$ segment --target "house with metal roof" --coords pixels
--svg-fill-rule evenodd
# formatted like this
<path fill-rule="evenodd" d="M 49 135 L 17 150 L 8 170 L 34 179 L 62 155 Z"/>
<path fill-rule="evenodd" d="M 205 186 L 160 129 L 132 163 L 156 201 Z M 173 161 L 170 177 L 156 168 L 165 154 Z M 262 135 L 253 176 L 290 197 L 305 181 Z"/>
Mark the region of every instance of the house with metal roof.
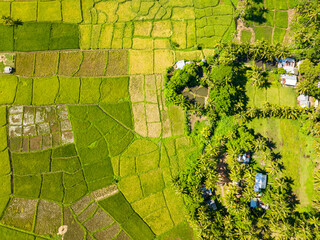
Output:
<path fill-rule="evenodd" d="M 186 64 L 187 63 L 183 60 L 180 60 L 176 62 L 176 67 L 177 69 L 181 69 L 181 71 Z"/>
<path fill-rule="evenodd" d="M 267 180 L 267 175 L 266 175 L 262 173 L 257 173 L 256 175 L 255 182 L 254 191 L 259 192 L 264 189 L 266 188 Z"/>
<path fill-rule="evenodd" d="M 259 207 L 266 210 L 270 207 L 269 206 L 268 204 L 264 204 L 260 199 L 261 198 L 255 198 L 251 199 L 250 203 L 250 207 L 255 208 L 255 207 Z"/>
<path fill-rule="evenodd" d="M 213 210 L 217 210 L 217 207 L 215 202 L 212 198 L 213 194 L 211 189 L 209 189 L 204 186 L 202 187 L 201 188 L 202 196 L 204 199 L 206 204 L 208 204 L 209 208 L 209 209 Z"/>
<path fill-rule="evenodd" d="M 280 76 L 281 82 L 281 84 L 288 86 L 294 86 L 292 87 L 296 86 L 297 82 L 297 76 L 293 75 L 283 74 Z"/>
<path fill-rule="evenodd" d="M 291 58 L 286 58 L 282 59 L 277 59 L 278 64 L 278 68 L 282 68 L 281 67 L 285 69 L 287 73 L 294 74 L 295 64 L 295 59 Z"/>
<path fill-rule="evenodd" d="M 299 106 L 302 107 L 310 107 L 311 104 L 309 100 L 309 96 L 307 95 L 300 94 L 297 99 L 298 103 Z"/>
<path fill-rule="evenodd" d="M 245 164 L 249 164 L 250 162 L 251 156 L 251 152 L 249 151 L 245 152 L 244 154 L 238 155 L 238 162 Z"/>

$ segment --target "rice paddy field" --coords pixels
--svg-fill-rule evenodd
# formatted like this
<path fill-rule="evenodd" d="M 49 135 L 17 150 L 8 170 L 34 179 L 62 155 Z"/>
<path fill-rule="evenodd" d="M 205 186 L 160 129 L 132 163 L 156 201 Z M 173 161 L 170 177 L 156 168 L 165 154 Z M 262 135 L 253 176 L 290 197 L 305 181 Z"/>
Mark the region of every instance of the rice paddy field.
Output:
<path fill-rule="evenodd" d="M 0 55 L 14 54 L 14 74 L 0 74 L 0 239 L 24 239 L 28 240 L 53 239 L 60 232 L 64 240 L 101 239 L 195 239 L 195 234 L 186 221 L 183 200 L 175 192 L 171 183 L 172 176 L 186 167 L 188 160 L 201 154 L 201 147 L 197 140 L 185 134 L 185 113 L 181 108 L 174 106 L 167 107 L 163 96 L 165 70 L 180 59 L 197 60 L 211 56 L 216 42 L 236 40 L 237 27 L 234 18 L 238 0 L 117 0 L 107 1 L 85 0 L 37 1 L 0 1 L 0 16 L 9 16 L 23 23 L 14 26 L 0 25 Z M 265 0 L 267 21 L 259 25 L 249 23 L 255 36 L 248 30 L 239 30 L 242 42 L 263 39 L 274 43 L 285 41 L 290 17 L 291 1 L 279 1 Z M 289 170 L 299 183 L 297 190 L 306 206 L 310 203 L 309 164 L 298 175 L 295 165 L 290 164 L 295 158 L 301 164 L 305 156 L 302 151 L 294 154 L 289 150 L 297 143 L 293 140 L 281 146 L 288 162 Z M 266 93 L 259 93 L 256 89 L 248 87 L 251 96 L 250 103 L 254 105 L 269 99 L 269 94 L 277 94 L 279 101 L 287 101 L 289 106 L 294 104 L 294 92 L 280 88 L 272 88 Z M 276 141 L 281 143 L 287 136 L 281 125 L 297 127 L 294 121 L 278 121 L 270 132 L 268 123 L 252 122 L 252 126 L 263 132 L 273 134 Z M 300 190 L 299 186 L 306 186 L 306 191 Z M 301 137 L 298 141 L 306 141 Z"/>

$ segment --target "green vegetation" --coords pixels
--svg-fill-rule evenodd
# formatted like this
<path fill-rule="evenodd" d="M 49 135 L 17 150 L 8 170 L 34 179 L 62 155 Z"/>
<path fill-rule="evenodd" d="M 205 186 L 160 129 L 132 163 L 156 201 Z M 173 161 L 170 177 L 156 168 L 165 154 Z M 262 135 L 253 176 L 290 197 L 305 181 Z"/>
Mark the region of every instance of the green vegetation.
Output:
<path fill-rule="evenodd" d="M 4 16 L 0 25 L 0 144 L 0 226 L 1 239 L 154 239 L 239 239 L 248 236 L 258 239 L 317 239 L 320 206 L 318 153 L 320 140 L 319 115 L 316 107 L 301 108 L 297 106 L 297 93 L 309 95 L 312 104 L 319 96 L 317 84 L 319 73 L 317 36 L 319 19 L 315 1 L 278 0 L 250 1 L 227 0 L 109 1 L 62 1 L 0 2 L 0 16 Z M 299 68 L 300 77 L 296 88 L 282 87 L 278 79 L 285 69 L 277 69 L 276 60 L 291 56 L 297 60 L 304 59 Z M 256 171 L 268 174 L 268 184 L 260 199 L 270 206 L 268 210 L 249 208 L 250 199 L 259 196 L 252 190 Z M 210 189 L 218 210 L 212 210 L 203 197 L 202 186 Z M 250 150 L 251 161 L 248 166 L 238 163 L 238 155 Z M 60 225 L 68 225 L 68 231 L 62 236 L 56 234 Z M 13 74 L 3 73 L 5 65 L 14 68 Z M 179 59 L 187 62 L 183 69 L 176 69 Z M 296 14 L 291 9 L 297 5 Z"/>

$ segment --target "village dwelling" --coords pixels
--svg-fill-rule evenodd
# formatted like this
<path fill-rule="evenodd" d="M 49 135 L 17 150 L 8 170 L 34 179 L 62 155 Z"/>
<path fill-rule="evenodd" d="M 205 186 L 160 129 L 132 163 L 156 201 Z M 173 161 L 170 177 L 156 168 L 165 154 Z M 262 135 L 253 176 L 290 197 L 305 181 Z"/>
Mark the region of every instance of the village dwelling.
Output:
<path fill-rule="evenodd" d="M 310 107 L 311 105 L 310 100 L 308 95 L 306 95 L 300 94 L 297 99 L 297 102 L 300 107 Z"/>
<path fill-rule="evenodd" d="M 243 164 L 248 164 L 250 163 L 251 153 L 252 152 L 249 151 L 245 152 L 245 154 L 241 155 L 238 156 L 238 162 L 242 163 Z"/>
<path fill-rule="evenodd" d="M 13 72 L 13 68 L 12 67 L 8 67 L 8 66 L 4 68 L 4 73 L 5 73 L 9 74 Z"/>
<path fill-rule="evenodd" d="M 256 175 L 255 182 L 254 191 L 259 192 L 262 190 L 266 188 L 267 180 L 267 175 L 261 173 L 257 173 Z"/>
<path fill-rule="evenodd" d="M 202 187 L 201 188 L 202 196 L 205 200 L 205 201 L 208 205 L 211 210 L 217 210 L 217 207 L 215 202 L 212 198 L 213 192 L 212 194 L 212 190 L 207 188 L 204 186 Z"/>
<path fill-rule="evenodd" d="M 277 59 L 278 64 L 278 68 L 282 68 L 281 67 L 285 69 L 287 73 L 294 74 L 295 74 L 295 59 L 291 58 L 287 58 L 283 59 Z"/>
<path fill-rule="evenodd" d="M 279 77 L 281 78 L 281 83 L 282 85 L 291 86 L 295 87 L 297 83 L 297 76 L 293 75 L 283 74 Z"/>
<path fill-rule="evenodd" d="M 178 69 L 182 70 L 184 66 L 188 64 L 195 63 L 194 61 L 190 61 L 181 60 L 177 61 L 175 65 L 176 67 L 176 69 Z M 205 63 L 207 62 L 206 59 L 202 59 L 201 61 Z"/>
<path fill-rule="evenodd" d="M 252 199 L 251 199 L 250 203 L 250 207 L 254 208 L 255 207 L 259 207 L 265 210 L 266 210 L 270 207 L 269 206 L 268 204 L 264 204 L 260 199 L 261 198 L 254 198 Z"/>

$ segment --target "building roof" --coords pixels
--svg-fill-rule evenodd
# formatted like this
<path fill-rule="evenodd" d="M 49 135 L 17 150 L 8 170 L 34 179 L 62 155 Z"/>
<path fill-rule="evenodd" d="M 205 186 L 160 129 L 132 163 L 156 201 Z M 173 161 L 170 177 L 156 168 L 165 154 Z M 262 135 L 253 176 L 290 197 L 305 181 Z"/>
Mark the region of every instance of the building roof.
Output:
<path fill-rule="evenodd" d="M 310 107 L 310 104 L 309 97 L 310 96 L 301 94 L 298 96 L 299 106 L 304 107 Z"/>
<path fill-rule="evenodd" d="M 279 77 L 281 78 L 281 83 L 288 86 L 295 86 L 297 83 L 297 76 L 285 74 L 283 74 Z"/>
<path fill-rule="evenodd" d="M 267 175 L 261 173 L 257 173 L 256 175 L 255 182 L 254 191 L 258 191 L 258 192 L 262 190 L 260 189 L 264 189 L 266 188 L 267 180 Z"/>
<path fill-rule="evenodd" d="M 291 58 L 285 58 L 283 59 L 277 59 L 278 63 L 278 68 L 283 67 L 286 71 L 288 73 L 294 74 L 295 63 L 295 59 Z"/>
<path fill-rule="evenodd" d="M 250 207 L 258 207 L 258 199 L 256 198 L 252 198 L 254 199 L 251 199 L 250 203 Z"/>
<path fill-rule="evenodd" d="M 187 63 L 183 60 L 180 60 L 176 62 L 176 65 L 177 69 L 181 69 L 181 71 L 186 64 Z"/>
<path fill-rule="evenodd" d="M 238 156 L 238 161 L 242 163 L 248 164 L 250 163 L 250 159 L 251 155 L 250 151 L 247 151 L 245 154 L 241 155 Z"/>
<path fill-rule="evenodd" d="M 211 199 L 212 200 L 208 201 L 209 208 L 213 210 L 217 210 L 217 207 L 215 201 Z"/>
<path fill-rule="evenodd" d="M 10 67 L 5 67 L 4 69 L 4 73 L 12 73 L 12 70 L 14 70 Z"/>

